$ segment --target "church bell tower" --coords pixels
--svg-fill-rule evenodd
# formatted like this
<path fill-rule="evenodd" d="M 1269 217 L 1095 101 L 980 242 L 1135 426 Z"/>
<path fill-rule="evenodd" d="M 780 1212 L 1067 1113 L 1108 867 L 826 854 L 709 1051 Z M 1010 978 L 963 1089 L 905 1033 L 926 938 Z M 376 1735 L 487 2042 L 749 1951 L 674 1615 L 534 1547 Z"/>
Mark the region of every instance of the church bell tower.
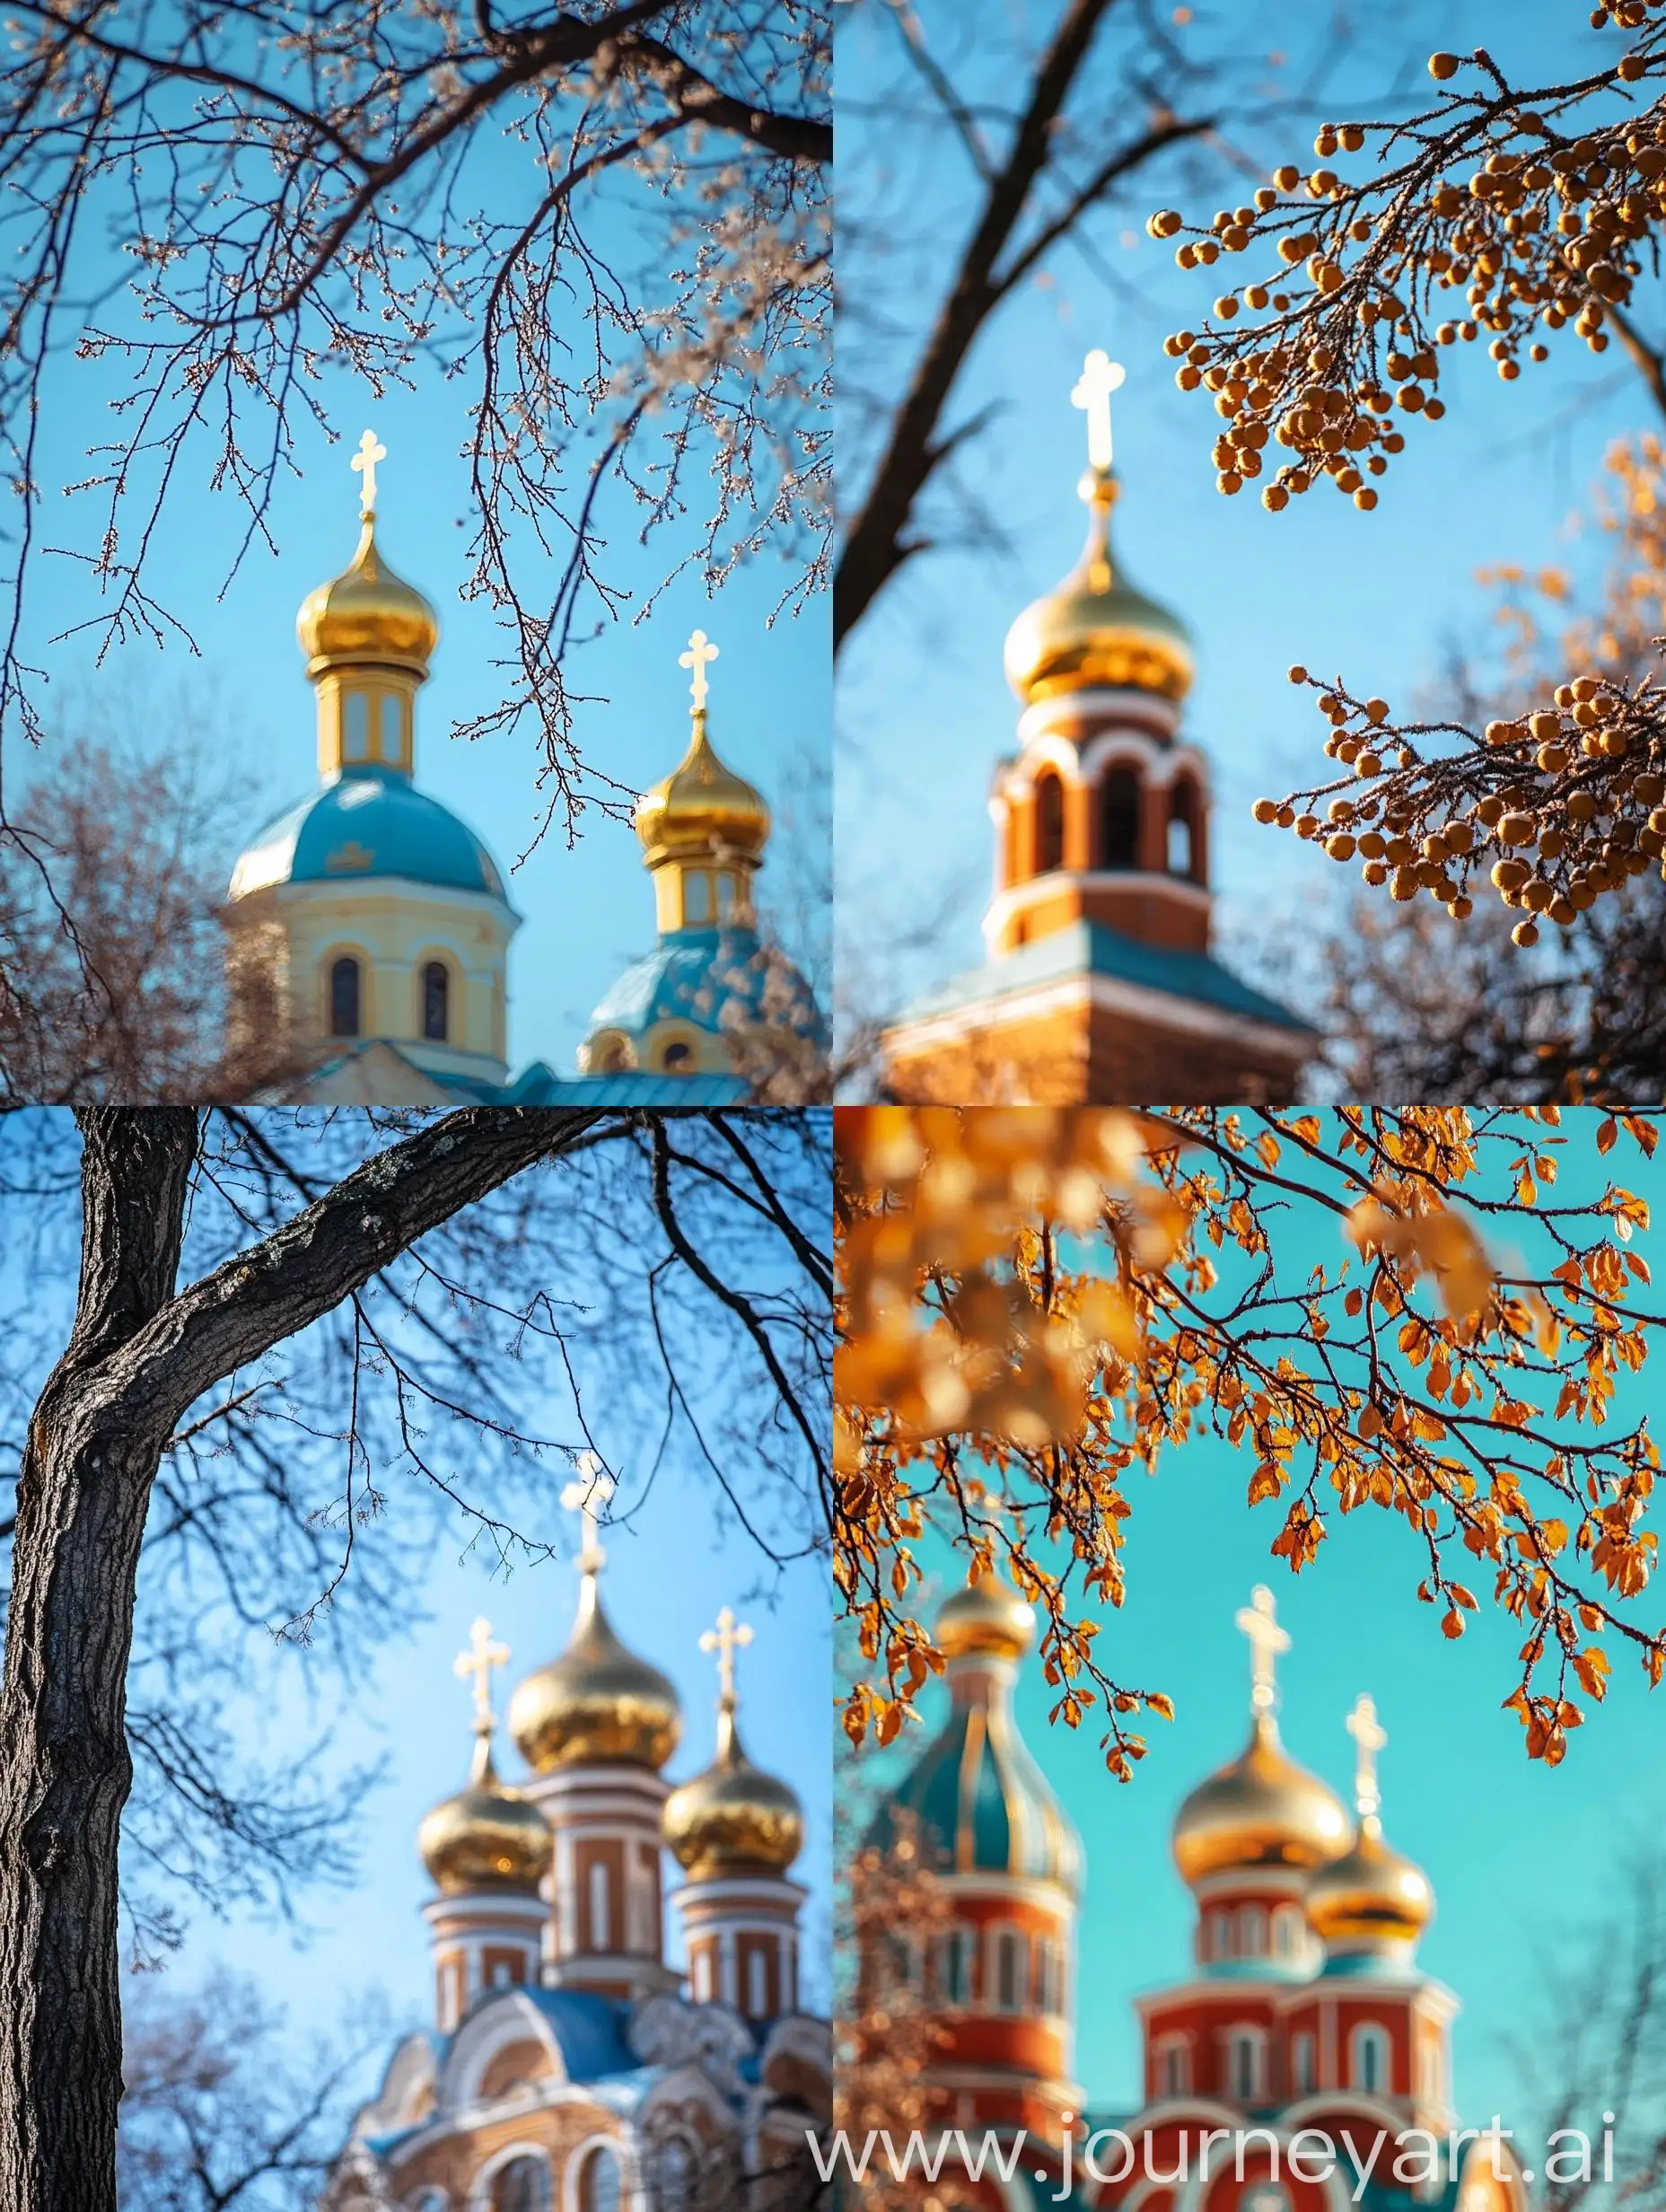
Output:
<path fill-rule="evenodd" d="M 1209 762 L 1184 729 L 1181 711 L 1195 674 L 1191 639 L 1179 618 L 1133 585 L 1112 549 L 1111 517 L 1120 487 L 1112 462 L 1110 398 L 1125 379 L 1120 364 L 1091 352 L 1072 398 L 1087 413 L 1089 459 L 1079 489 L 1090 516 L 1083 552 L 1066 578 L 1020 613 L 1005 640 L 1004 672 L 1021 703 L 1018 752 L 997 766 L 988 800 L 995 842 L 994 891 L 983 921 L 986 963 L 908 1008 L 883 1039 L 886 1091 L 899 1101 L 950 1104 L 1200 1103 L 1287 1100 L 1318 1037 L 1309 1026 L 1238 978 L 1213 955 Z"/>

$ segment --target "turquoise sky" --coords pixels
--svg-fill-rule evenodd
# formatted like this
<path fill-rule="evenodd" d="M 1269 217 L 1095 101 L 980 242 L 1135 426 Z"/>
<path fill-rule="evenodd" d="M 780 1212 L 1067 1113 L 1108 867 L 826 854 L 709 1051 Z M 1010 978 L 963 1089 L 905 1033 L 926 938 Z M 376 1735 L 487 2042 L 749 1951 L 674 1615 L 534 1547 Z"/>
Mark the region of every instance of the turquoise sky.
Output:
<path fill-rule="evenodd" d="M 1425 1560 L 1404 1523 L 1373 1509 L 1328 1516 L 1329 1540 L 1298 1578 L 1269 1549 L 1284 1518 L 1277 1504 L 1244 1505 L 1255 1457 L 1207 1437 L 1165 1455 L 1154 1477 L 1129 1475 L 1128 1602 L 1103 1613 L 1096 1655 L 1110 1674 L 1173 1696 L 1176 1719 L 1143 1725 L 1150 1751 L 1126 1786 L 1105 1773 L 1092 1713 L 1076 1734 L 1047 1721 L 1055 1697 L 1032 1664 L 1020 1679 L 1017 1709 L 1029 1741 L 1083 1838 L 1088 1871 L 1080 1942 L 1078 2076 L 1095 2106 L 1133 2109 L 1140 2083 L 1133 1995 L 1181 1978 L 1188 1966 L 1194 1909 L 1169 1856 L 1169 1824 L 1188 1789 L 1241 1748 L 1249 1725 L 1249 1653 L 1232 1619 L 1257 1581 L 1271 1585 L 1293 1647 L 1280 1662 L 1281 1726 L 1289 1751 L 1350 1798 L 1354 1749 L 1343 1720 L 1361 1690 L 1373 1696 L 1390 1741 L 1381 1760 L 1387 1835 L 1428 1871 L 1439 1906 L 1420 1959 L 1463 2003 L 1454 2038 L 1456 2100 L 1467 2124 L 1496 2110 L 1525 2125 L 1518 2073 L 1505 2042 L 1547 2004 L 1546 1951 L 1623 1910 L 1623 1866 L 1632 1851 L 1657 1842 L 1666 1813 L 1666 1707 L 1617 1646 L 1610 1697 L 1571 1738 L 1570 1756 L 1557 1770 L 1527 1760 L 1516 1716 L 1502 1710 L 1521 1633 L 1487 1607 L 1488 1575 L 1469 1576 L 1483 1606 L 1461 1640 L 1450 1643 L 1416 1593 Z M 1644 1169 L 1624 1144 L 1600 1165 L 1592 1147 L 1598 1116 L 1566 1116 L 1557 1197 L 1591 1196 L 1609 1181 L 1666 1202 L 1666 1164 Z M 1337 1225 L 1295 1207 L 1276 1231 L 1281 1283 L 1345 1255 Z M 1649 1409 L 1659 1379 L 1647 1367 L 1621 1396 L 1615 1426 Z M 1635 1608 L 1641 1626 L 1659 1624 L 1659 1584 Z M 958 1584 L 960 1572 L 943 1554 L 934 1600 Z M 1658 1235 L 1643 1233 L 1631 1248 L 1658 1259 Z M 926 1699 L 928 1728 L 943 1708 L 936 1688 Z"/>
<path fill-rule="evenodd" d="M 1475 578 L 1482 565 L 1567 558 L 1565 519 L 1585 497 L 1613 436 L 1661 426 L 1616 347 L 1601 359 L 1565 345 L 1506 392 L 1476 347 L 1447 394 L 1446 420 L 1414 429 L 1367 516 L 1327 487 L 1271 517 L 1250 494 L 1222 498 L 1209 454 L 1217 420 L 1205 396 L 1179 393 L 1162 340 L 1206 313 L 1220 272 L 1184 275 L 1143 230 L 1145 213 L 1168 201 L 1204 216 L 1261 174 L 1254 161 L 1311 159 L 1311 121 L 1233 140 L 1243 181 L 1188 195 L 1156 177 L 1092 231 L 1092 257 L 1062 249 L 984 331 L 951 408 L 950 425 L 995 410 L 964 470 L 998 540 L 923 555 L 902 573 L 841 656 L 837 704 L 837 848 L 840 931 L 854 1013 L 873 1014 L 982 957 L 978 926 L 994 866 L 986 796 L 994 763 L 1014 750 L 1017 705 L 1002 675 L 1001 643 L 1017 612 L 1070 568 L 1086 528 L 1075 488 L 1085 458 L 1083 418 L 1069 399 L 1085 350 L 1102 346 L 1127 366 L 1115 405 L 1118 552 L 1138 585 L 1179 613 L 1192 630 L 1198 670 L 1185 726 L 1212 764 L 1218 944 L 1228 959 L 1311 1005 L 1313 927 L 1321 899 L 1355 890 L 1358 877 L 1248 818 L 1251 802 L 1323 767 L 1320 717 L 1285 673 L 1297 662 L 1401 706 L 1438 676 L 1449 645 L 1483 640 L 1488 601 Z M 1343 30 L 1328 0 L 1259 0 L 1250 8 L 1202 0 L 1182 36 L 1197 47 L 1284 55 L 1260 79 L 1268 92 L 1318 87 L 1316 107 L 1332 119 L 1371 114 L 1398 76 L 1418 87 L 1430 48 L 1488 46 L 1520 82 L 1571 75 L 1602 50 L 1582 10 L 1556 0 L 1460 0 L 1350 13 Z M 897 170 L 909 183 L 908 224 L 926 243 L 917 254 L 892 238 L 879 250 L 890 318 L 912 329 L 915 297 L 936 303 L 949 248 L 964 237 L 973 204 L 969 172 L 956 156 L 909 162 L 893 118 L 872 127 L 841 121 L 841 148 L 861 174 Z M 838 48 L 840 100 L 857 101 L 895 74 L 896 40 L 880 40 L 878 9 L 847 17 Z M 952 37 L 960 9 L 925 9 L 964 88 L 999 107 L 1008 86 L 979 75 Z M 840 373 L 853 391 L 876 380 L 865 327 L 840 338 Z M 991 20 L 1033 40 L 1059 15 L 1057 5 L 1007 9 L 986 0 Z M 1115 117 L 1118 102 L 1103 79 L 1096 111 Z"/>
<path fill-rule="evenodd" d="M 161 749 L 178 742 L 174 707 L 180 684 L 207 707 L 210 744 L 250 781 L 248 833 L 316 786 L 315 711 L 294 628 L 305 593 L 347 566 L 356 543 L 358 480 L 347 462 L 363 428 L 373 426 L 388 450 L 379 485 L 379 539 L 387 559 L 437 608 L 443 636 L 416 711 L 416 779 L 482 833 L 509 877 L 509 898 L 526 920 L 511 950 L 510 1055 L 516 1068 L 539 1057 L 568 1074 L 591 1012 L 624 964 L 654 943 L 653 895 L 630 826 L 591 809 L 572 847 L 559 825 L 523 860 L 542 816 L 535 733 L 455 743 L 449 732 L 504 695 L 495 663 L 510 646 L 486 601 L 462 600 L 474 525 L 468 484 L 472 381 L 419 364 L 413 389 L 377 396 L 342 371 L 326 371 L 308 393 L 339 443 L 297 407 L 292 425 L 298 476 L 282 475 L 268 521 L 276 549 L 254 542 L 232 582 L 226 580 L 248 520 L 240 500 L 209 483 L 218 450 L 213 432 L 187 443 L 165 520 L 155 535 L 150 591 L 193 635 L 200 660 L 176 636 L 121 645 L 95 667 L 92 633 L 53 643 L 55 634 L 96 617 L 101 601 L 79 562 L 42 557 L 24 624 L 23 655 L 47 673 L 46 700 L 75 693 L 76 724 L 136 726 L 140 742 Z M 688 677 L 678 658 L 697 625 L 717 641 L 722 657 L 711 672 L 711 733 L 719 751 L 767 793 L 777 819 L 759 900 L 825 993 L 827 790 L 830 742 L 827 626 L 821 603 L 778 613 L 802 564 L 787 549 L 761 556 L 710 598 L 695 573 L 678 578 L 646 620 L 636 619 L 648 595 L 692 550 L 712 495 L 697 449 L 688 476 L 688 522 L 641 544 L 641 512 L 628 494 L 605 493 L 596 509 L 606 575 L 627 594 L 611 621 L 591 602 L 566 669 L 569 689 L 592 698 L 574 721 L 579 749 L 599 771 L 638 790 L 674 768 L 688 740 Z M 67 364 L 48 382 L 40 428 L 41 545 L 96 550 L 105 516 L 97 493 L 63 494 L 101 467 L 92 449 L 122 431 L 110 403 L 126 391 L 112 361 Z M 552 586 L 554 568 L 512 537 L 530 600 Z M 558 338 L 583 356 L 587 334 L 577 309 Z"/>

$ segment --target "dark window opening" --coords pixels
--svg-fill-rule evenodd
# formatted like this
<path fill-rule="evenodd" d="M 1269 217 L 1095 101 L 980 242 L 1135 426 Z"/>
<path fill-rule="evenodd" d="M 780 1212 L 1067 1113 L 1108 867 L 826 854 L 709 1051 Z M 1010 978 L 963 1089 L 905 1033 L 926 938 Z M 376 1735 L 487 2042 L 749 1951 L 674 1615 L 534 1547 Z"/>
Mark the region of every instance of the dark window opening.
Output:
<path fill-rule="evenodd" d="M 1138 771 L 1126 765 L 1110 768 L 1101 788 L 1101 868 L 1109 871 L 1133 871 L 1140 865 L 1142 794 Z"/>
<path fill-rule="evenodd" d="M 550 2199 L 547 2169 L 541 2160 L 530 2157 L 517 2157 L 509 2162 L 493 2179 L 491 2203 L 493 2212 L 548 2212 Z"/>
<path fill-rule="evenodd" d="M 588 2154 L 580 2173 L 577 2198 L 579 2212 L 618 2212 L 621 2198 L 619 2164 L 609 2150 L 599 2148 Z"/>
<path fill-rule="evenodd" d="M 692 1072 L 695 1057 L 692 1048 L 686 1042 L 678 1041 L 666 1045 L 662 1056 L 662 1066 L 665 1072 L 680 1074 Z"/>
<path fill-rule="evenodd" d="M 330 1026 L 333 1036 L 357 1037 L 361 1030 L 360 967 L 356 959 L 343 956 L 333 963 L 330 971 Z"/>
<path fill-rule="evenodd" d="M 423 1033 L 425 1040 L 445 1042 L 449 1032 L 449 971 L 442 961 L 430 961 L 425 968 L 423 977 Z"/>
<path fill-rule="evenodd" d="M 1044 873 L 1061 868 L 1064 864 L 1064 794 L 1062 784 L 1057 775 L 1047 771 L 1038 780 L 1036 787 L 1036 873 Z"/>

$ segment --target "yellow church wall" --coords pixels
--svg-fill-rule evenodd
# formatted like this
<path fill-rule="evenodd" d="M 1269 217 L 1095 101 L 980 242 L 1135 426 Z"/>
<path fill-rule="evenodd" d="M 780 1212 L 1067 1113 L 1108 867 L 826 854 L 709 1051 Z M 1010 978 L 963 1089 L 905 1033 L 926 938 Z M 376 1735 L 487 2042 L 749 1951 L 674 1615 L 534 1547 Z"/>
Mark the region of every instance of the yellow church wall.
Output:
<path fill-rule="evenodd" d="M 483 1074 L 498 1082 L 506 1077 L 506 954 L 516 917 L 487 896 L 384 879 L 355 884 L 285 884 L 249 896 L 225 910 L 232 943 L 229 967 L 235 996 L 239 976 L 263 968 L 283 1005 L 295 1056 L 303 1059 L 350 1041 L 332 1036 L 329 1024 L 329 970 L 336 959 L 351 956 L 361 964 L 360 1036 L 404 1045 L 435 1071 Z M 448 969 L 448 1037 L 443 1043 L 422 1035 L 423 970 L 437 959 Z"/>
<path fill-rule="evenodd" d="M 566 2187 L 568 2165 L 581 2147 L 600 2142 L 609 2144 L 628 2167 L 632 2145 L 617 2129 L 615 2116 L 601 2105 L 574 2097 L 541 2108 L 518 2101 L 511 2111 L 483 2118 L 469 2129 L 422 2146 L 397 2165 L 397 2181 L 408 2202 L 425 2185 L 446 2189 L 452 2203 L 471 2205 L 486 2168 L 506 2153 L 524 2151 L 540 2155 L 548 2161 L 557 2185 L 555 2201 L 562 2206 L 574 2201 Z"/>

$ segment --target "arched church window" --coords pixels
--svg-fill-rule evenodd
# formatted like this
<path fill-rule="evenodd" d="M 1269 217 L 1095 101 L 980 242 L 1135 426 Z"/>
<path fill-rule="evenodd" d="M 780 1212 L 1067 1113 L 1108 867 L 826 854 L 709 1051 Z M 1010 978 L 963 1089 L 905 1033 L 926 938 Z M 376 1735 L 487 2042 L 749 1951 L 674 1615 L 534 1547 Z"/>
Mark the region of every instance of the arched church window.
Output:
<path fill-rule="evenodd" d="M 1386 2094 L 1389 2086 L 1390 2058 L 1388 2037 L 1381 2025 L 1368 2023 L 1355 2028 L 1351 2038 L 1350 2060 L 1351 2085 L 1366 2094 Z"/>
<path fill-rule="evenodd" d="M 1252 2030 L 1233 2031 L 1230 2042 L 1230 2094 L 1241 2102 L 1251 2102 L 1259 2096 L 1261 2085 L 1261 2045 L 1259 2037 Z"/>
<path fill-rule="evenodd" d="M 491 2212 L 549 2212 L 550 2196 L 548 2170 L 543 2159 L 531 2155 L 522 2155 L 512 2158 L 492 2177 Z"/>
<path fill-rule="evenodd" d="M 1197 796 L 1195 786 L 1186 778 L 1177 782 L 1171 792 L 1165 860 L 1169 873 L 1194 880 L 1198 866 Z"/>
<path fill-rule="evenodd" d="M 445 1041 L 449 1033 L 449 971 L 443 961 L 433 961 L 425 964 L 423 973 L 423 1036 L 428 1040 Z"/>
<path fill-rule="evenodd" d="M 591 1862 L 588 1879 L 588 1900 L 591 1935 L 590 1946 L 593 1952 L 605 1953 L 611 1949 L 611 1924 L 609 1870 L 605 1861 L 596 1858 Z"/>
<path fill-rule="evenodd" d="M 1036 825 L 1036 873 L 1045 873 L 1064 866 L 1064 787 L 1057 774 L 1049 769 L 1038 776 L 1035 789 Z"/>
<path fill-rule="evenodd" d="M 359 961 L 351 956 L 341 956 L 332 963 L 329 973 L 330 1034 L 339 1037 L 355 1037 L 361 1033 L 361 974 Z"/>
<path fill-rule="evenodd" d="M 726 925 L 738 919 L 741 909 L 738 878 L 733 871 L 724 870 L 719 873 L 716 879 L 718 898 L 718 919 Z"/>
<path fill-rule="evenodd" d="M 617 2155 L 609 2148 L 596 2146 L 583 2155 L 575 2193 L 577 2212 L 619 2212 L 621 2199 L 620 2169 Z"/>
<path fill-rule="evenodd" d="M 348 762 L 365 762 L 370 757 L 369 698 L 363 690 L 347 691 L 343 699 L 343 759 Z"/>
<path fill-rule="evenodd" d="M 1162 2052 L 1160 2074 L 1160 2087 L 1164 2096 L 1184 2095 L 1189 2087 L 1189 2054 L 1187 2045 L 1175 2040 L 1167 2044 Z"/>
<path fill-rule="evenodd" d="M 1022 1932 L 1008 1928 L 997 1931 L 995 1939 L 995 2002 L 996 2009 L 1004 2013 L 1015 2014 L 1024 2010 L 1027 1994 L 1025 1988 L 1028 1946 Z"/>
<path fill-rule="evenodd" d="M 697 2192 L 697 2163 L 695 2150 L 686 2137 L 673 2135 L 661 2145 L 655 2162 L 654 2179 L 655 2212 L 691 2212 Z"/>
<path fill-rule="evenodd" d="M 1231 1955 L 1231 1914 L 1224 1909 L 1216 1909 L 1207 1917 L 1205 1956 L 1215 1960 L 1223 1960 Z"/>
<path fill-rule="evenodd" d="M 749 1950 L 747 1956 L 747 1997 L 749 2012 L 756 2019 L 761 2019 L 769 2011 L 767 1962 L 764 1951 L 755 1946 Z"/>
<path fill-rule="evenodd" d="M 1140 865 L 1142 792 L 1138 770 L 1125 763 L 1111 767 L 1104 777 L 1100 794 L 1100 868 L 1109 871 L 1133 871 Z"/>
<path fill-rule="evenodd" d="M 1312 2032 L 1303 2032 L 1296 2034 L 1293 2041 L 1292 2055 L 1293 2087 L 1297 2095 L 1309 2094 L 1316 2087 L 1315 2040 Z"/>
<path fill-rule="evenodd" d="M 397 765 L 401 756 L 401 729 L 402 707 L 400 699 L 393 693 L 383 693 L 380 699 L 381 742 L 380 751 L 382 761 Z"/>
<path fill-rule="evenodd" d="M 1249 1903 L 1241 1909 L 1238 1918 L 1238 1954 L 1245 1958 L 1259 1958 L 1267 1953 L 1267 1917 L 1265 1909 L 1258 1903 Z"/>
<path fill-rule="evenodd" d="M 627 1070 L 631 1063 L 628 1048 L 624 1038 L 616 1032 L 601 1032 L 590 1040 L 585 1071 L 592 1075 L 620 1073 Z"/>
<path fill-rule="evenodd" d="M 1282 1960 L 1293 1960 L 1300 1955 L 1302 1946 L 1303 1917 L 1299 1907 L 1287 1904 L 1276 1907 L 1272 1917 L 1273 1947 L 1275 1955 Z"/>
<path fill-rule="evenodd" d="M 661 1064 L 664 1072 L 680 1075 L 691 1074 L 695 1068 L 695 1052 L 686 1041 L 675 1040 L 665 1046 L 661 1057 Z"/>
<path fill-rule="evenodd" d="M 713 917 L 712 877 L 706 870 L 686 869 L 683 874 L 683 921 L 686 926 L 696 926 L 709 923 Z"/>
<path fill-rule="evenodd" d="M 628 1875 L 627 1896 L 627 1948 L 636 1954 L 651 1954 L 655 1947 L 656 1898 L 651 1875 L 639 1865 Z"/>
<path fill-rule="evenodd" d="M 969 1930 L 956 1929 L 934 1939 L 933 1976 L 938 2001 L 960 2006 L 969 2001 L 971 1982 L 972 1935 Z"/>

